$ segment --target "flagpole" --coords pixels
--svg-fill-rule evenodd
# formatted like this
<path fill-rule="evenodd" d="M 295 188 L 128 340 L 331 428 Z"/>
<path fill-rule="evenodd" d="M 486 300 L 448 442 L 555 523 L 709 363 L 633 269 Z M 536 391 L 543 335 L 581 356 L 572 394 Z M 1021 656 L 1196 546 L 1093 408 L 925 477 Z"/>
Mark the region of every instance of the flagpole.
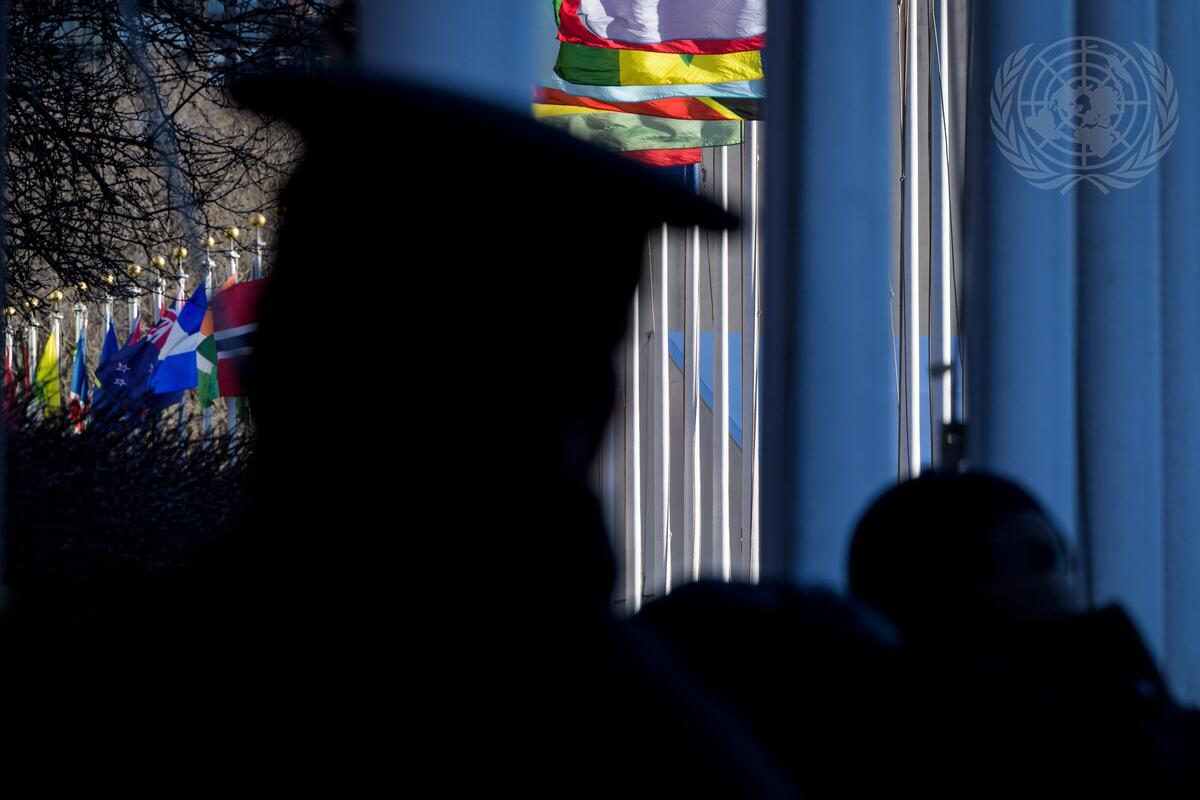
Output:
<path fill-rule="evenodd" d="M 115 283 L 115 276 L 111 273 L 107 273 L 104 277 L 105 291 L 102 308 L 103 318 L 103 332 L 102 337 L 107 335 L 107 331 L 113 319 L 113 297 L 111 293 L 112 288 Z"/>
<path fill-rule="evenodd" d="M 940 86 L 941 131 L 940 142 L 941 177 L 940 186 L 941 205 L 940 212 L 941 250 L 940 256 L 939 323 L 940 364 L 938 368 L 941 386 L 941 423 L 944 427 L 953 421 L 953 385 L 954 377 L 952 361 L 952 288 L 954 284 L 952 277 L 955 238 L 953 226 L 951 187 L 953 179 L 950 142 L 951 128 L 955 120 L 951 103 L 950 62 L 949 0 L 940 0 L 938 59 Z M 955 467 L 942 459 L 942 467 Z"/>
<path fill-rule="evenodd" d="M 630 323 L 626 343 L 625 436 L 626 481 L 625 565 L 625 611 L 631 616 L 640 609 L 643 590 L 642 547 L 642 512 L 641 501 L 640 380 L 639 350 L 640 344 L 639 304 L 638 289 L 634 291 L 630 315 Z"/>
<path fill-rule="evenodd" d="M 669 326 L 668 322 L 669 304 L 669 228 L 665 222 L 660 229 L 661 245 L 658 269 L 652 272 L 655 312 L 654 328 L 655 344 L 653 363 L 654 372 L 655 434 L 653 458 L 655 481 L 654 512 L 654 597 L 664 597 L 670 591 L 670 544 L 669 527 L 670 505 L 670 465 Z"/>
<path fill-rule="evenodd" d="M 143 269 L 140 265 L 130 264 L 125 270 L 132 284 L 128 301 L 128 313 L 129 317 L 128 336 L 132 337 L 138 325 L 140 314 L 140 297 L 141 289 L 136 282 Z"/>
<path fill-rule="evenodd" d="M 177 317 L 182 311 L 186 295 L 186 283 L 187 275 L 184 270 L 185 260 L 188 255 L 187 247 L 177 246 L 173 251 L 176 267 L 175 277 L 177 291 L 175 308 Z M 177 411 L 177 421 L 180 439 L 187 439 L 186 422 L 186 391 L 180 401 Z"/>
<path fill-rule="evenodd" d="M 204 241 L 203 277 L 202 281 L 205 288 L 206 303 L 211 304 L 213 289 L 213 273 L 216 266 L 212 259 L 212 249 L 216 243 L 212 236 L 208 236 Z M 202 428 L 203 436 L 207 440 L 211 434 L 212 424 L 212 408 L 210 403 L 202 408 Z M 214 363 L 212 380 L 216 380 L 215 365 Z"/>
<path fill-rule="evenodd" d="M 51 315 L 52 325 L 50 342 L 52 346 L 53 357 L 58 373 L 58 384 L 57 389 L 60 394 L 61 403 L 61 389 L 62 385 L 61 372 L 62 365 L 61 360 L 61 324 L 63 316 L 59 305 L 63 298 L 63 292 L 57 289 L 50 293 L 49 298 L 52 303 L 52 310 Z"/>
<path fill-rule="evenodd" d="M 720 261 L 715 290 L 716 309 L 714 339 L 715 362 L 713 416 L 713 568 L 716 578 L 728 582 L 731 578 L 731 543 L 729 510 L 730 480 L 729 455 L 729 232 L 722 230 Z M 728 147 L 721 147 L 720 152 L 720 179 L 722 208 L 729 209 L 729 186 Z"/>
<path fill-rule="evenodd" d="M 759 568 L 758 513 L 757 502 L 758 474 L 758 442 L 757 438 L 759 359 L 759 263 L 758 259 L 759 231 L 758 175 L 759 163 L 758 122 L 744 122 L 747 129 L 749 189 L 747 198 L 748 208 L 744 210 L 749 241 L 749 264 L 744 268 L 742 328 L 742 437 L 743 444 L 741 512 L 742 522 L 742 576 L 753 582 L 758 582 Z"/>
<path fill-rule="evenodd" d="M 238 264 L 240 256 L 236 248 L 241 232 L 237 227 L 231 227 L 226 229 L 225 233 L 229 241 L 226 256 L 227 278 L 236 283 L 239 279 L 238 270 Z M 237 436 L 238 426 L 236 398 L 227 396 L 226 400 L 227 416 L 227 432 L 230 438 L 230 446 L 232 447 Z"/>
<path fill-rule="evenodd" d="M 908 477 L 918 477 L 922 467 L 922 437 L 920 391 L 921 381 L 920 356 L 921 310 L 920 291 L 920 273 L 925 251 L 922 245 L 921 229 L 927 222 L 927 212 L 921 208 L 921 198 L 928 164 L 924 148 L 928 128 L 925 113 L 928 105 L 921 102 L 921 89 L 928 90 L 928 74 L 927 63 L 919 47 L 923 40 L 927 47 L 927 38 L 919 35 L 926 28 L 928 0 L 909 0 L 909 14 L 907 83 L 908 87 L 908 107 L 907 126 L 909 138 L 908 166 L 906 173 L 909 206 L 908 253 L 905 287 L 907 334 L 907 408 Z"/>
<path fill-rule="evenodd" d="M 688 581 L 696 581 L 700 577 L 702 501 L 700 462 L 701 445 L 700 422 L 700 227 L 695 225 L 691 230 L 691 249 L 685 281 L 685 307 L 684 402 L 684 498 L 685 576 Z M 692 174 L 694 189 L 697 194 L 701 194 L 700 165 L 694 165 Z"/>
<path fill-rule="evenodd" d="M 36 381 L 36 372 L 38 357 L 39 331 L 41 324 L 37 316 L 37 310 L 41 302 L 35 297 L 27 301 L 30 312 L 30 320 L 28 330 L 29 352 L 29 358 L 27 384 L 32 394 Z"/>
<path fill-rule="evenodd" d="M 262 260 L 264 244 L 261 237 L 262 229 L 267 223 L 266 217 L 260 213 L 255 213 L 250 218 L 250 224 L 255 228 L 255 238 L 253 244 L 254 259 L 253 261 L 251 279 L 258 280 L 262 278 Z"/>
<path fill-rule="evenodd" d="M 13 306 L 6 306 L 4 310 L 5 318 L 5 363 L 6 379 L 15 386 L 15 380 L 12 374 L 15 343 L 15 339 L 13 327 L 13 320 L 18 310 Z"/>
<path fill-rule="evenodd" d="M 162 308 L 165 292 L 165 280 L 163 276 L 163 272 L 166 266 L 166 258 L 160 255 L 152 256 L 151 262 L 156 274 L 155 280 L 153 286 L 152 296 L 154 307 L 152 311 L 153 315 L 153 323 L 156 324 L 161 320 Z"/>

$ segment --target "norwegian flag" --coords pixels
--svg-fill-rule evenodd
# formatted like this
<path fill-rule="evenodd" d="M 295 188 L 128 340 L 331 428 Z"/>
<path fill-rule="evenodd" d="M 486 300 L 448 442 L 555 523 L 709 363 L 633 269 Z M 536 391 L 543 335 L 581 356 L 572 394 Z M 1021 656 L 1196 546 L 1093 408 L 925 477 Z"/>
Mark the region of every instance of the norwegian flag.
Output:
<path fill-rule="evenodd" d="M 242 396 L 246 393 L 244 377 L 253 347 L 253 341 L 257 328 L 257 313 L 266 279 L 236 284 L 221 292 L 210 303 L 213 321 L 213 333 L 217 348 L 217 377 L 221 396 Z"/>

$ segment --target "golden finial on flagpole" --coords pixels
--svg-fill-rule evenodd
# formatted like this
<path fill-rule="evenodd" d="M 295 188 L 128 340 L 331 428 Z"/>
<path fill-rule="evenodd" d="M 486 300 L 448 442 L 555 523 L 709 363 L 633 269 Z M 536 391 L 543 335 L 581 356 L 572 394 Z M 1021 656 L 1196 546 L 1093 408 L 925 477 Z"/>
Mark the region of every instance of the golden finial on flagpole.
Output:
<path fill-rule="evenodd" d="M 173 257 L 178 261 L 186 258 L 188 254 L 187 248 L 180 246 L 176 246 L 172 253 Z"/>
<path fill-rule="evenodd" d="M 155 270 L 160 271 L 164 269 L 167 262 L 165 257 L 161 255 L 155 255 L 150 260 L 150 264 Z"/>
<path fill-rule="evenodd" d="M 83 281 L 81 281 L 75 284 L 75 289 L 80 293 L 87 293 L 89 287 L 87 283 Z"/>
<path fill-rule="evenodd" d="M 103 277 L 103 281 L 107 286 L 111 286 L 115 285 L 116 280 L 114 274 L 110 272 Z"/>
<path fill-rule="evenodd" d="M 236 242 L 240 236 L 240 230 L 235 226 L 231 226 L 224 230 L 225 235 L 233 242 Z"/>
<path fill-rule="evenodd" d="M 13 317 L 18 313 L 18 309 L 14 306 L 5 306 L 4 312 L 6 317 Z"/>
<path fill-rule="evenodd" d="M 143 270 L 142 266 L 135 264 L 129 264 L 126 269 L 126 274 L 132 279 L 137 279 Z"/>
<path fill-rule="evenodd" d="M 56 304 L 62 301 L 64 296 L 62 290 L 56 289 L 49 294 L 47 299 Z"/>
<path fill-rule="evenodd" d="M 267 224 L 267 218 L 261 213 L 257 212 L 252 214 L 249 221 L 252 226 L 260 229 Z"/>

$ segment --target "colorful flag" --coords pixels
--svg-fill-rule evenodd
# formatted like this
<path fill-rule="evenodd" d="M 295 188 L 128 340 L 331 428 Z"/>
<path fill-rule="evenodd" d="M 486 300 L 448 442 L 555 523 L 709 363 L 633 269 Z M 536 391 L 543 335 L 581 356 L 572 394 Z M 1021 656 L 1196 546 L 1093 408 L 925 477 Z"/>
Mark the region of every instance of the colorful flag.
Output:
<path fill-rule="evenodd" d="M 765 80 L 735 81 L 710 84 L 687 84 L 656 86 L 598 86 L 572 83 L 553 73 L 546 76 L 543 81 L 544 85 L 564 92 L 568 94 L 613 102 L 642 102 L 677 97 L 761 98 L 765 98 Z"/>
<path fill-rule="evenodd" d="M 141 339 L 142 335 L 140 314 L 135 320 L 134 328 L 129 338 L 126 343 L 126 347 L 136 342 Z"/>
<path fill-rule="evenodd" d="M 680 120 L 579 108 L 571 112 L 563 112 L 569 107 L 536 105 L 533 112 L 542 122 L 602 148 L 617 151 L 630 151 L 697 148 L 741 144 L 743 129 L 741 121 L 718 121 Z M 549 116 L 544 111 L 548 109 L 554 110 Z"/>
<path fill-rule="evenodd" d="M 90 380 L 87 372 L 86 355 L 86 340 L 85 329 L 81 327 L 78 334 L 75 350 L 68 406 L 68 416 L 74 423 L 77 430 L 82 430 L 90 403 Z"/>
<path fill-rule="evenodd" d="M 555 0 L 560 40 L 591 46 L 675 53 L 714 54 L 763 49 L 765 43 L 766 19 L 766 0 L 584 0 Z"/>
<path fill-rule="evenodd" d="M 165 327 L 160 322 L 148 337 L 159 351 L 158 364 L 150 381 L 151 388 L 155 394 L 168 394 L 196 387 L 198 383 L 196 350 L 203 336 L 200 332 L 201 325 L 208 310 L 207 294 L 204 284 L 199 284 L 189 300 L 177 303 L 173 309 L 164 312 L 163 319 L 170 322 Z"/>
<path fill-rule="evenodd" d="M 106 332 L 97 366 L 97 372 L 105 367 L 111 358 L 120 348 L 114 324 L 110 318 Z"/>
<path fill-rule="evenodd" d="M 623 152 L 622 155 L 649 166 L 658 167 L 670 167 L 691 165 L 700 163 L 702 159 L 702 151 L 698 148 L 693 149 L 681 149 L 630 151 Z"/>
<path fill-rule="evenodd" d="M 553 88 L 539 87 L 535 91 L 535 103 L 550 106 L 560 106 L 564 108 L 584 108 L 596 110 L 628 113 L 676 119 L 707 120 L 713 121 L 728 120 L 736 121 L 762 119 L 762 102 L 757 99 L 694 97 L 678 97 L 640 102 L 614 102 L 570 94 Z"/>
<path fill-rule="evenodd" d="M 727 82 L 760 80 L 764 78 L 760 51 L 741 52 L 717 55 L 693 55 L 621 50 L 562 43 L 554 70 L 562 79 L 578 84 L 612 86 L 646 86 L 711 84 Z"/>
<path fill-rule="evenodd" d="M 253 348 L 253 340 L 257 327 L 257 313 L 265 284 L 265 279 L 237 284 L 218 294 L 211 303 L 214 337 L 217 349 L 217 373 L 220 395 L 238 397 L 245 394 L 245 373 Z"/>
<path fill-rule="evenodd" d="M 202 408 L 207 408 L 214 404 L 220 396 L 217 374 L 218 353 L 214 333 L 213 313 L 210 306 L 201 325 L 200 332 L 203 337 L 196 351 L 198 375 L 197 396 Z M 231 274 L 218 289 L 218 293 L 227 289 L 236 284 L 236 278 Z"/>
<path fill-rule="evenodd" d="M 35 395 L 43 403 L 46 416 L 59 413 L 62 408 L 62 393 L 61 378 L 59 370 L 59 347 L 58 336 L 55 330 L 51 328 L 43 353 L 38 363 L 35 379 Z"/>

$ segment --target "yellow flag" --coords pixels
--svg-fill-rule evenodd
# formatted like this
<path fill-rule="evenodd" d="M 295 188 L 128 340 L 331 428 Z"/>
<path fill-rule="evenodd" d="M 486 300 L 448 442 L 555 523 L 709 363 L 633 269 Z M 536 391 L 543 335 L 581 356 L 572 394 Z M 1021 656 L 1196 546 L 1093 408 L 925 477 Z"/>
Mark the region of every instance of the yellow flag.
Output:
<path fill-rule="evenodd" d="M 35 393 L 43 402 L 46 414 L 60 413 L 62 406 L 62 390 L 59 366 L 59 348 L 58 339 L 52 327 L 35 374 Z"/>

